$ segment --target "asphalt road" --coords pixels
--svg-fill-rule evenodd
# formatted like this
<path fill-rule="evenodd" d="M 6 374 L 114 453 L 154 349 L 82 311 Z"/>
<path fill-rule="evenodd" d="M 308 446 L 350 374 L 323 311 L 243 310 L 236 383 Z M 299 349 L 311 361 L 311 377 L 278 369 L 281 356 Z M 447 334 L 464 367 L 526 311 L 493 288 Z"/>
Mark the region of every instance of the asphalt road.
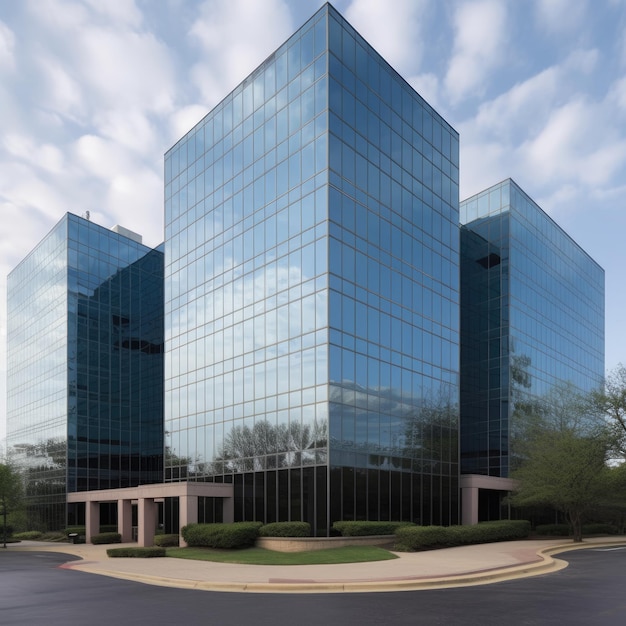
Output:
<path fill-rule="evenodd" d="M 148 585 L 58 568 L 69 556 L 57 553 L 0 551 L 0 625 L 9 626 L 41 624 L 45 626 L 75 625 L 118 626 L 137 624 L 179 626 L 281 625 L 316 626 L 387 624 L 507 626 L 560 624 L 594 626 L 623 626 L 626 622 L 626 548 L 592 549 L 562 555 L 571 563 L 569 567 L 554 574 L 482 586 L 442 590 L 393 593 L 327 594 L 281 594 L 223 593 L 174 589 Z"/>

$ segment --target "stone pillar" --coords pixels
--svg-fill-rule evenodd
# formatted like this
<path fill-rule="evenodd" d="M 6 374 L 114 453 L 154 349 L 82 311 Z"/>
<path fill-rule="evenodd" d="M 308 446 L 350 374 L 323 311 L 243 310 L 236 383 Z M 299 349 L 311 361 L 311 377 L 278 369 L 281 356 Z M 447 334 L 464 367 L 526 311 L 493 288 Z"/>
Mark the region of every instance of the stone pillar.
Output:
<path fill-rule="evenodd" d="M 223 500 L 223 523 L 230 523 L 234 522 L 234 497 L 224 497 Z"/>
<path fill-rule="evenodd" d="M 462 495 L 462 525 L 473 525 L 478 523 L 479 487 L 465 487 L 461 489 Z"/>
<path fill-rule="evenodd" d="M 132 534 L 132 504 L 131 500 L 121 499 L 117 501 L 117 519 L 118 531 L 121 535 L 123 544 L 124 543 L 132 542 L 133 539 Z"/>
<path fill-rule="evenodd" d="M 85 539 L 86 543 L 91 543 L 91 538 L 95 535 L 99 533 L 100 525 L 100 503 L 97 501 L 87 501 L 85 504 L 85 510 L 86 526 Z"/>
<path fill-rule="evenodd" d="M 157 514 L 158 508 L 153 498 L 139 498 L 138 503 L 138 547 L 149 547 L 153 545 L 157 520 Z"/>
<path fill-rule="evenodd" d="M 181 529 L 188 524 L 197 523 L 198 519 L 198 497 L 196 496 L 181 495 L 179 498 L 179 524 L 180 546 L 185 548 L 187 544 L 180 533 Z"/>

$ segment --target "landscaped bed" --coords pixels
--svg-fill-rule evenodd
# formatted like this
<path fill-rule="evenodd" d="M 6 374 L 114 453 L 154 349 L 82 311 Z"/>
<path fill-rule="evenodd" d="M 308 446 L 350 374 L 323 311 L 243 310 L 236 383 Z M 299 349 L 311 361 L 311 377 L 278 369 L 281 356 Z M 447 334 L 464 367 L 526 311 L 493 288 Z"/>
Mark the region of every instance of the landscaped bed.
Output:
<path fill-rule="evenodd" d="M 373 546 L 349 546 L 334 549 L 310 551 L 304 552 L 278 552 L 261 548 L 253 547 L 234 550 L 221 550 L 201 547 L 185 548 L 167 548 L 167 556 L 171 557 L 219 562 L 264 565 L 300 565 L 349 563 L 388 560 L 397 558 L 397 556 L 386 550 Z"/>

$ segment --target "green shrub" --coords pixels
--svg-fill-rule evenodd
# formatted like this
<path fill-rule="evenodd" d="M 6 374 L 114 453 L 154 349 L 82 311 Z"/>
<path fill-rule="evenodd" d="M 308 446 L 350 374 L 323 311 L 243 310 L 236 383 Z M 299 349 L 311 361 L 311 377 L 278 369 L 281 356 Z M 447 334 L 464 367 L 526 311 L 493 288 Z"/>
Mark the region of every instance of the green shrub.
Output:
<path fill-rule="evenodd" d="M 523 520 L 503 520 L 499 521 L 483 522 L 475 525 L 450 527 L 459 533 L 459 538 L 462 543 L 457 545 L 495 542 L 516 540 L 528 537 L 530 533 L 530 522 Z"/>
<path fill-rule="evenodd" d="M 389 535 L 393 535 L 399 528 L 415 525 L 411 522 L 389 521 L 338 521 L 333 524 L 332 528 L 340 533 L 343 537 L 354 536 Z"/>
<path fill-rule="evenodd" d="M 311 537 L 311 528 L 309 523 L 305 522 L 295 522 L 278 522 L 267 524 L 261 527 L 259 531 L 259 536 L 264 537 Z"/>
<path fill-rule="evenodd" d="M 463 545 L 515 540 L 528 537 L 530 530 L 530 522 L 523 520 L 502 520 L 504 521 L 484 522 L 476 525 L 441 527 L 443 526 L 421 526 L 401 527 L 396 532 L 396 542 L 394 548 L 399 551 L 413 551 L 437 547 L 449 547 Z"/>
<path fill-rule="evenodd" d="M 125 547 L 119 548 L 107 549 L 107 555 L 112 558 L 123 557 L 145 558 L 162 557 L 166 557 L 166 551 L 164 547 Z"/>
<path fill-rule="evenodd" d="M 263 524 L 260 522 L 236 522 L 238 523 L 192 524 L 182 527 L 181 534 L 189 546 L 219 548 L 228 549 L 245 547 L 253 545 L 259 533 L 259 529 Z"/>
<path fill-rule="evenodd" d="M 583 524 L 582 529 L 583 535 L 613 535 L 618 534 L 618 528 L 612 524 L 602 523 L 591 523 L 589 524 Z"/>
<path fill-rule="evenodd" d="M 39 531 L 33 530 L 31 531 L 27 531 L 13 534 L 11 538 L 18 540 L 38 540 L 42 537 L 43 533 Z"/>
<path fill-rule="evenodd" d="M 104 532 L 92 536 L 91 540 L 92 544 L 97 545 L 116 543 L 121 543 L 121 535 L 116 532 Z"/>
<path fill-rule="evenodd" d="M 562 536 L 566 537 L 572 535 L 572 530 L 570 525 L 566 524 L 545 524 L 543 525 L 537 525 L 534 532 L 538 535 L 547 536 Z M 612 524 L 602 523 L 591 523 L 582 525 L 582 531 L 583 535 L 609 535 L 618 534 L 618 528 Z"/>
<path fill-rule="evenodd" d="M 155 546 L 166 547 L 179 547 L 179 534 L 161 534 L 154 537 L 154 542 Z"/>
<path fill-rule="evenodd" d="M 440 546 L 455 545 L 450 543 L 452 535 L 447 528 L 440 526 L 407 526 L 396 529 L 396 540 L 395 549 L 401 551 L 414 551 L 435 546 Z"/>
<path fill-rule="evenodd" d="M 63 532 L 59 531 L 49 531 L 41 534 L 40 540 L 42 541 L 57 542 L 61 541 L 66 542 L 66 536 Z"/>
<path fill-rule="evenodd" d="M 537 525 L 534 532 L 538 535 L 547 536 L 568 536 L 571 531 L 569 524 L 545 524 L 541 525 Z"/>

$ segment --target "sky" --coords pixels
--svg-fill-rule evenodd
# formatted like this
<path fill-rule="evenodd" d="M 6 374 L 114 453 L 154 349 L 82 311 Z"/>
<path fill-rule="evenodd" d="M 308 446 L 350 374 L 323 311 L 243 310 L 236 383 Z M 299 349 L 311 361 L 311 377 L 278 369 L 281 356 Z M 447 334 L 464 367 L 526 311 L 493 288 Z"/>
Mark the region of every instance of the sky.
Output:
<path fill-rule="evenodd" d="M 91 220 L 108 228 L 118 223 L 143 235 L 146 245 L 157 245 L 163 240 L 163 154 L 313 14 L 324 3 L 319 0 L 0 0 L 0 442 L 5 435 L 6 391 L 6 276 L 68 211 L 80 215 L 90 211 Z M 626 268 L 626 0 L 336 0 L 333 4 L 384 58 L 460 133 L 460 195 L 462 200 L 510 176 L 605 269 L 606 275 L 606 370 L 626 361 L 626 334 L 622 327 L 626 302 L 623 273 Z"/>

